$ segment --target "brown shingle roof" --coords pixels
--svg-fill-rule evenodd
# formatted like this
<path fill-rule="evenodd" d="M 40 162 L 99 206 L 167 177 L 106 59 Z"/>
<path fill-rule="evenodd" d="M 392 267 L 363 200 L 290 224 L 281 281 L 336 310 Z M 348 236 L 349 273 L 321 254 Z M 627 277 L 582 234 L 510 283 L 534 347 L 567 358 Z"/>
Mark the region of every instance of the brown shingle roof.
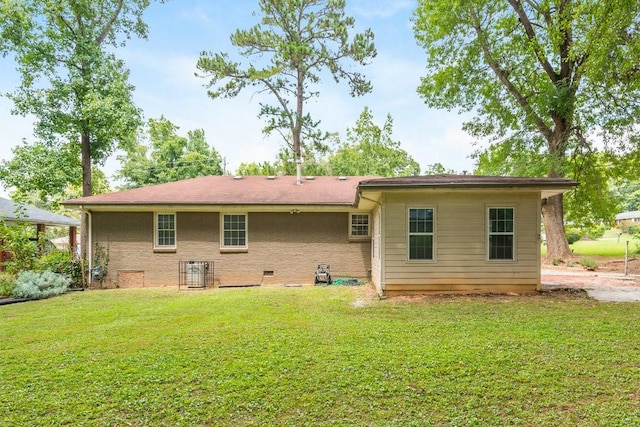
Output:
<path fill-rule="evenodd" d="M 303 179 L 302 185 L 296 185 L 296 177 L 290 176 L 267 177 L 263 176 L 244 176 L 240 178 L 229 176 L 207 176 L 174 182 L 75 199 L 63 203 L 67 205 L 144 205 L 163 204 L 200 205 L 353 205 L 355 198 L 358 182 L 374 177 L 350 177 L 321 176 Z"/>
<path fill-rule="evenodd" d="M 363 179 L 360 186 L 364 188 L 375 187 L 443 187 L 458 188 L 463 187 L 467 188 L 476 187 L 520 187 L 524 188 L 529 187 L 574 187 L 578 183 L 570 179 L 558 178 L 542 178 L 520 177 L 464 175 L 440 174 L 442 175 L 411 176 L 409 177 L 383 178 Z"/>
<path fill-rule="evenodd" d="M 570 190 L 579 184 L 573 180 L 561 178 L 541 178 L 519 177 L 466 175 L 457 175 L 443 174 L 436 175 L 390 178 L 383 178 L 363 179 L 359 187 L 358 196 L 367 190 L 376 192 L 382 190 L 399 190 L 411 188 L 454 190 L 480 190 L 497 191 L 508 189 L 522 191 L 537 191 L 542 198 L 554 196 Z"/>
<path fill-rule="evenodd" d="M 507 177 L 464 175 L 430 175 L 392 178 L 352 176 L 343 177 L 325 176 L 303 179 L 303 184 L 295 185 L 296 178 L 292 176 L 267 177 L 263 176 L 208 176 L 110 193 L 74 199 L 64 202 L 65 205 L 100 206 L 168 205 L 302 205 L 353 206 L 359 186 L 361 191 L 366 190 L 411 188 L 511 188 L 541 190 L 544 197 L 566 191 L 578 184 L 574 181 L 567 179 Z"/>

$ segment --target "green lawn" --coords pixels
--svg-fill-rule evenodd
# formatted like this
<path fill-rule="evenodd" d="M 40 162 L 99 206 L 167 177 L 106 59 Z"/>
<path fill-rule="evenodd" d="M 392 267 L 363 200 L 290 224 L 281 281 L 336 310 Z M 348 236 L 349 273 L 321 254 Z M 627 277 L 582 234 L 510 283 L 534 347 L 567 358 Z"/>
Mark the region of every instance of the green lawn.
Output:
<path fill-rule="evenodd" d="M 632 255 L 640 243 L 639 241 L 631 238 L 627 235 L 623 235 L 619 240 L 616 238 L 606 238 L 595 240 L 581 240 L 574 243 L 570 246 L 575 254 L 589 256 L 598 256 L 623 257 L 625 253 L 626 242 L 629 241 L 629 255 Z"/>
<path fill-rule="evenodd" d="M 625 253 L 626 242 L 629 241 L 629 256 L 636 255 L 640 246 L 640 240 L 635 239 L 627 234 L 622 234 L 618 240 L 617 234 L 612 231 L 605 234 L 602 239 L 592 240 L 580 240 L 570 245 L 570 247 L 576 255 L 591 256 L 620 257 L 624 257 Z M 541 248 L 543 258 L 546 254 L 546 247 L 544 244 Z"/>
<path fill-rule="evenodd" d="M 120 290 L 77 292 L 42 301 L 0 307 L 0 425 L 167 426 L 302 426 L 442 426 L 557 426 L 640 426 L 640 305 L 629 303 L 601 303 L 582 297 L 537 296 L 533 297 L 441 297 L 419 301 L 377 300 L 366 287 L 285 287 L 196 291 L 154 290 Z"/>

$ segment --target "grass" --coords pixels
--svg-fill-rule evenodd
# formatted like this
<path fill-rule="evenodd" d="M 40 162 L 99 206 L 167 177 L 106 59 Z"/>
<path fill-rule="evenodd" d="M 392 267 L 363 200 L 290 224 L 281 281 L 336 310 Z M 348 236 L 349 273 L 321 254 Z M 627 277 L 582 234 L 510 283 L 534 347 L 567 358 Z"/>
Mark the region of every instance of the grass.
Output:
<path fill-rule="evenodd" d="M 171 426 L 322 426 L 329 425 L 396 426 L 608 425 L 627 426 L 640 425 L 640 344 L 637 327 L 640 321 L 637 303 L 601 303 L 582 297 L 458 297 L 377 301 L 367 288 L 306 287 L 192 291 L 153 289 L 76 292 L 45 300 L 0 307 L 0 425 Z"/>
<path fill-rule="evenodd" d="M 617 238 L 615 238 L 592 240 L 581 240 L 570 245 L 575 254 L 589 256 L 623 257 L 624 257 L 626 244 L 627 240 L 629 240 L 629 255 L 632 255 L 640 243 L 640 241 L 633 239 L 626 235 L 622 235 L 619 242 Z"/>
<path fill-rule="evenodd" d="M 629 256 L 635 255 L 640 245 L 640 240 L 635 239 L 627 234 L 622 234 L 618 240 L 617 233 L 610 231 L 603 236 L 603 238 L 594 240 L 580 240 L 570 245 L 574 254 L 585 256 L 623 257 L 625 254 L 626 242 L 629 241 Z M 546 254 L 546 245 L 542 245 L 541 252 L 543 258 Z"/>

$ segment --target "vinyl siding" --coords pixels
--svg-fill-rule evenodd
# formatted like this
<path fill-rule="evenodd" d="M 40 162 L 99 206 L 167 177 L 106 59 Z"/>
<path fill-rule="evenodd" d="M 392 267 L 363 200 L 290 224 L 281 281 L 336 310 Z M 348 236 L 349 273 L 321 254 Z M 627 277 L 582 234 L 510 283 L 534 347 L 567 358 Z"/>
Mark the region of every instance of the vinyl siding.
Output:
<path fill-rule="evenodd" d="M 527 292 L 536 290 L 539 286 L 540 278 L 539 250 L 540 214 L 539 194 L 534 192 L 528 193 L 446 192 L 402 193 L 393 192 L 385 195 L 385 223 L 386 237 L 384 277 L 384 294 L 446 292 Z M 487 261 L 487 207 L 513 207 L 515 211 L 515 261 Z M 407 255 L 407 209 L 418 207 L 433 208 L 435 212 L 434 261 L 409 261 Z"/>
<path fill-rule="evenodd" d="M 227 253 L 220 250 L 220 214 L 216 212 L 176 212 L 176 251 L 153 251 L 153 212 L 133 213 L 103 213 L 97 212 L 92 215 L 92 241 L 109 249 L 110 261 L 108 266 L 109 274 L 104 284 L 110 287 L 117 286 L 118 272 L 140 271 L 144 274 L 143 286 L 178 286 L 178 261 L 199 260 L 214 261 L 214 278 L 216 285 L 243 285 L 247 284 L 280 285 L 288 283 L 313 284 L 317 264 L 330 264 L 332 277 L 368 278 L 371 266 L 371 241 L 348 241 L 349 213 L 304 213 L 297 214 L 248 212 L 248 251 Z M 273 277 L 263 277 L 264 271 L 273 271 Z"/>

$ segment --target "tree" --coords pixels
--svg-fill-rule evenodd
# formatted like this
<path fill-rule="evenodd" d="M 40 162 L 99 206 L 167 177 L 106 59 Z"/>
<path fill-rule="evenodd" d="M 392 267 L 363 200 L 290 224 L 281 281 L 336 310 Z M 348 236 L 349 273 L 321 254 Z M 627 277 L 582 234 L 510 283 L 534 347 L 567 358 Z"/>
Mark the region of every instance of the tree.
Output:
<path fill-rule="evenodd" d="M 49 210 L 66 215 L 74 215 L 60 206 L 61 201 L 82 196 L 82 175 L 77 144 L 65 143 L 53 147 L 41 141 L 30 144 L 24 142 L 12 149 L 13 158 L 0 162 L 0 179 L 3 183 L 5 189 L 10 190 L 11 198 L 16 201 L 25 202 L 43 209 Z M 104 173 L 94 165 L 92 173 L 92 194 L 103 194 L 110 191 L 108 180 Z"/>
<path fill-rule="evenodd" d="M 239 175 L 295 175 L 297 172 L 297 164 L 290 147 L 284 146 L 278 152 L 276 158 L 273 162 L 251 163 L 247 164 L 243 163 L 239 166 L 236 172 Z M 301 175 L 310 176 L 323 176 L 330 175 L 329 166 L 323 155 L 325 152 L 314 152 L 310 150 L 306 150 L 302 155 L 304 159 L 300 169 Z"/>
<path fill-rule="evenodd" d="M 342 64 L 345 60 L 351 60 L 360 65 L 366 65 L 376 54 L 371 30 L 356 34 L 349 42 L 348 30 L 354 27 L 354 19 L 345 15 L 345 0 L 259 0 L 262 17 L 259 24 L 247 30 L 237 30 L 231 37 L 232 44 L 239 48 L 240 55 L 255 60 L 244 66 L 231 60 L 228 54 L 203 52 L 196 65 L 202 77 L 208 77 L 208 95 L 214 99 L 236 97 L 245 87 L 254 87 L 258 93 L 270 93 L 276 100 L 275 105 L 261 104 L 259 117 L 268 120 L 263 130 L 266 135 L 276 131 L 292 149 L 297 163 L 297 179 L 299 184 L 301 177 L 301 161 L 303 146 L 320 148 L 329 135 L 318 130 L 319 123 L 304 111 L 305 102 L 320 95 L 317 88 L 322 70 L 328 70 L 335 81 L 347 80 L 352 97 L 371 92 L 371 84 L 362 74 L 350 70 Z"/>
<path fill-rule="evenodd" d="M 277 166 L 267 161 L 255 163 L 256 162 L 248 163 L 241 163 L 238 167 L 236 171 L 236 175 L 246 176 L 250 176 L 254 175 L 261 176 L 275 176 L 279 173 Z"/>
<path fill-rule="evenodd" d="M 615 196 L 620 202 L 622 211 L 633 211 L 640 210 L 640 183 L 636 180 L 625 180 L 613 188 Z"/>
<path fill-rule="evenodd" d="M 333 174 L 340 175 L 355 175 L 359 176 L 374 175 L 388 177 L 414 175 L 420 175 L 420 166 L 406 151 L 400 148 L 400 142 L 392 140 L 393 126 L 392 116 L 387 115 L 385 123 L 382 128 L 373 123 L 373 115 L 366 106 L 356 123 L 355 127 L 347 130 L 347 142 L 339 146 L 334 154 L 329 157 L 329 163 Z"/>
<path fill-rule="evenodd" d="M 36 118 L 36 134 L 53 147 L 61 141 L 78 144 L 80 148 L 84 196 L 91 195 L 91 176 L 92 164 L 104 161 L 118 145 L 122 146 L 131 141 L 140 123 L 140 113 L 131 100 L 132 86 L 127 82 L 128 72 L 122 63 L 107 48 L 120 46 L 133 35 L 146 37 L 147 27 L 141 18 L 150 0 L 73 0 L 26 2 L 15 0 L 6 0 L 5 6 L 13 15 L 0 22 L 2 34 L 9 38 L 4 42 L 15 56 L 21 78 L 21 86 L 9 96 L 15 103 L 14 113 L 33 114 Z"/>
<path fill-rule="evenodd" d="M 452 174 L 456 174 L 456 170 L 450 169 L 445 168 L 445 166 L 438 162 L 434 163 L 426 166 L 424 171 L 423 172 L 424 175 L 433 175 Z"/>
<path fill-rule="evenodd" d="M 149 119 L 148 124 L 149 146 L 139 143 L 129 147 L 125 156 L 117 156 L 123 166 L 116 176 L 125 181 L 124 188 L 131 188 L 168 182 L 208 175 L 219 175 L 223 174 L 222 165 L 222 158 L 215 149 L 210 147 L 206 141 L 204 131 L 200 129 L 188 132 L 186 138 L 175 134 L 179 128 L 162 116 L 160 119 Z"/>
<path fill-rule="evenodd" d="M 637 134 L 636 124 L 640 103 L 640 84 L 638 62 L 640 43 L 637 27 L 640 5 L 636 0 L 617 0 L 606 2 L 591 0 L 472 0 L 461 2 L 421 0 L 415 13 L 414 26 L 416 38 L 427 52 L 427 72 L 418 90 L 429 106 L 475 112 L 476 116 L 464 128 L 477 138 L 490 140 L 489 155 L 502 154 L 492 158 L 509 163 L 504 169 L 551 177 L 572 177 L 583 182 L 573 194 L 582 206 L 590 202 L 584 188 L 590 185 L 589 180 L 601 173 L 602 159 L 596 155 L 598 139 L 610 150 L 620 156 L 636 150 Z M 562 259 L 571 254 L 563 231 L 564 209 L 562 195 L 547 198 L 542 212 L 547 238 L 549 258 Z"/>
<path fill-rule="evenodd" d="M 12 197 L 18 200 L 24 200 L 31 195 L 47 204 L 56 194 L 62 194 L 70 183 L 81 183 L 81 172 L 79 154 L 76 146 L 72 144 L 60 144 L 54 147 L 41 141 L 31 144 L 24 141 L 12 149 L 13 157 L 9 160 L 3 160 L 0 164 L 0 180 L 4 183 L 5 189 L 12 189 Z"/>

